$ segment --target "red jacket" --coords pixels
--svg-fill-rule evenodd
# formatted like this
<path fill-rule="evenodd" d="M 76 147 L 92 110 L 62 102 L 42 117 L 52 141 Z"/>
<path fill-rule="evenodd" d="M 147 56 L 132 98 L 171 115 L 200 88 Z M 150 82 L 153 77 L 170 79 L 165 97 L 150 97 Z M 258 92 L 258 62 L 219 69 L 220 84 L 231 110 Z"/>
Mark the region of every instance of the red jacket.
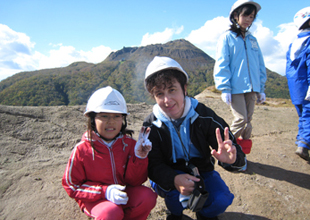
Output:
<path fill-rule="evenodd" d="M 148 158 L 140 159 L 135 156 L 134 149 L 136 141 L 130 137 L 121 135 L 118 137 L 110 148 L 95 134 L 92 135 L 95 150 L 92 148 L 86 132 L 82 137 L 82 139 L 75 147 L 72 152 L 62 179 L 62 184 L 69 196 L 77 201 L 82 211 L 84 207 L 84 202 L 93 202 L 101 199 L 105 199 L 105 192 L 107 187 L 112 184 L 128 185 L 133 186 L 141 185 L 143 183 L 147 180 L 147 174 Z"/>

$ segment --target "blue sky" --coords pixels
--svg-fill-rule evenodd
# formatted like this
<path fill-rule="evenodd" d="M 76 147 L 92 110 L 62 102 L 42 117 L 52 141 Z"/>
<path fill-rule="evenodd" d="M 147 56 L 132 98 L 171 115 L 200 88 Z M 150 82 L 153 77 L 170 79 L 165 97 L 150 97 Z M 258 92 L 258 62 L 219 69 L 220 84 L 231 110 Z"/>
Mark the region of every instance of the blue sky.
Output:
<path fill-rule="evenodd" d="M 74 62 L 81 61 L 92 63 L 98 63 L 102 61 L 113 51 L 119 50 L 124 47 L 141 46 L 158 43 L 165 43 L 172 40 L 184 38 L 214 58 L 216 49 L 217 38 L 227 29 L 229 24 L 228 17 L 230 9 L 235 0 L 195 0 L 189 1 L 179 0 L 119 1 L 91 0 L 87 1 L 77 0 L 17 0 L 9 1 L 1 0 L 0 5 L 0 80 L 20 72 L 67 66 Z M 293 17 L 298 10 L 310 6 L 309 0 L 261 0 L 256 2 L 263 6 L 250 30 L 257 38 L 264 56 L 266 67 L 281 74 L 285 73 L 285 54 L 290 43 L 298 32 L 293 23 Z"/>

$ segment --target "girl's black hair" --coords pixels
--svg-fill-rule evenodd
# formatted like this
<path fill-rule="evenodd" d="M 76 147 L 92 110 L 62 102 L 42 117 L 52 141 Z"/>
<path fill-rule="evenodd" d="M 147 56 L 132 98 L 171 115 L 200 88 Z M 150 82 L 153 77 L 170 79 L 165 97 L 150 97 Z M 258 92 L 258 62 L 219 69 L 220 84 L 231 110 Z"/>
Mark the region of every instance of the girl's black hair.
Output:
<path fill-rule="evenodd" d="M 254 10 L 254 20 L 255 20 L 257 13 L 257 7 L 252 4 L 245 4 L 237 8 L 232 12 L 230 16 L 230 20 L 232 23 L 229 30 L 233 31 L 233 32 L 237 33 L 237 36 L 242 35 L 242 32 L 239 25 L 238 26 L 238 22 L 235 18 L 235 14 L 238 17 L 243 14 L 247 16 L 251 14 Z M 250 27 L 249 25 L 248 30 Z"/>

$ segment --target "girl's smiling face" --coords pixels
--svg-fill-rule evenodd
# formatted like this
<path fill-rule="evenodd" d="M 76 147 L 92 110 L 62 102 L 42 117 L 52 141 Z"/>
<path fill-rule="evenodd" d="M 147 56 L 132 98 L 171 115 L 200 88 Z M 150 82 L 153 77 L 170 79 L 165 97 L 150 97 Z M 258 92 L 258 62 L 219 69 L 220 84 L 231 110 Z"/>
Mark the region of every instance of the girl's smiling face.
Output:
<path fill-rule="evenodd" d="M 112 113 L 98 113 L 97 115 L 96 113 L 95 120 L 96 128 L 99 134 L 105 138 L 107 139 L 111 139 L 111 140 L 117 135 L 120 133 L 122 126 L 123 118 L 122 114 Z"/>
<path fill-rule="evenodd" d="M 185 104 L 184 101 L 185 96 L 183 90 L 179 82 L 175 79 L 173 79 L 171 84 L 166 86 L 166 87 L 162 86 L 161 88 L 156 88 L 153 93 L 156 102 L 159 106 L 167 115 L 168 116 L 173 119 L 177 119 L 181 117 L 183 113 Z M 184 91 L 186 91 L 186 86 L 185 84 L 185 89 Z"/>

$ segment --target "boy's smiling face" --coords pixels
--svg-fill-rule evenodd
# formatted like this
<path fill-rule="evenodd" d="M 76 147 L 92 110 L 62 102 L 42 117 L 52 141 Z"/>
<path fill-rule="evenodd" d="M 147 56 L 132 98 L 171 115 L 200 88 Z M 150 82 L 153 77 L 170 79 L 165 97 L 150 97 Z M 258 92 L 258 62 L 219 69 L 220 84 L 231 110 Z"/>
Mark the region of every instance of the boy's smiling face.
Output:
<path fill-rule="evenodd" d="M 156 102 L 159 106 L 167 115 L 168 116 L 173 119 L 177 119 L 181 117 L 183 113 L 185 104 L 184 99 L 185 98 L 184 93 L 179 82 L 175 79 L 173 79 L 171 84 L 166 86 L 166 87 L 162 86 L 161 88 L 156 87 L 156 88 L 153 93 Z M 186 90 L 186 85 L 185 87 L 185 92 Z"/>

